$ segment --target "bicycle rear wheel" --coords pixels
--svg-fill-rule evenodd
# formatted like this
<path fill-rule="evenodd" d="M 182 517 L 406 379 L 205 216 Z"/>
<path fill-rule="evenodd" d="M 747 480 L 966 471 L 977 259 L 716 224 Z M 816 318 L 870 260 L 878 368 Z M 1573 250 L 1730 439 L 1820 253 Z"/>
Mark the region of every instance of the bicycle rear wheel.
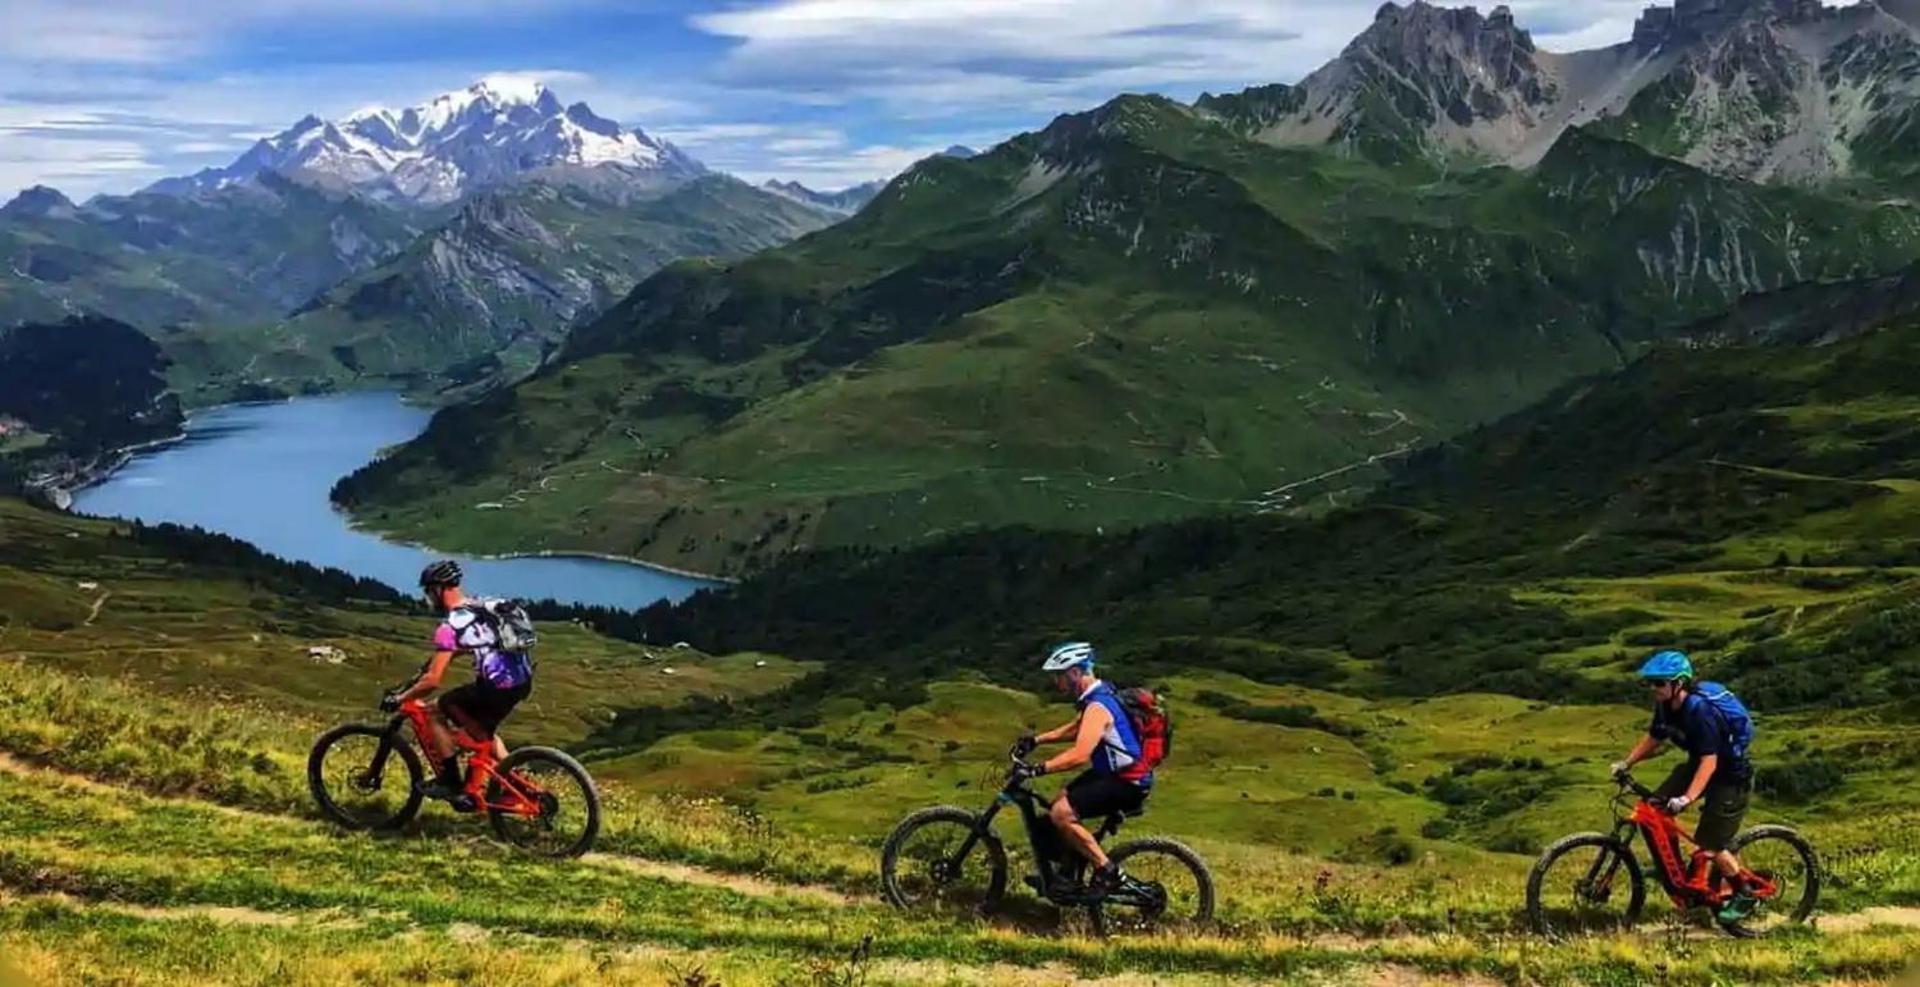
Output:
<path fill-rule="evenodd" d="M 325 817 L 351 830 L 381 830 L 402 827 L 416 815 L 421 805 L 422 764 L 412 746 L 400 737 L 389 739 L 390 727 L 352 724 L 330 729 L 317 740 L 308 760 L 309 788 Z"/>
<path fill-rule="evenodd" d="M 1753 912 L 1744 920 L 1719 923 L 1729 934 L 1743 938 L 1763 937 L 1785 926 L 1806 922 L 1815 907 L 1821 888 L 1821 871 L 1815 851 L 1795 830 L 1785 826 L 1769 825 L 1747 830 L 1736 836 L 1729 847 L 1745 867 L 1767 880 L 1772 886 L 1772 893 L 1761 895 Z"/>
<path fill-rule="evenodd" d="M 1120 887 L 1089 905 L 1089 916 L 1095 936 L 1187 935 L 1199 931 L 1211 922 L 1215 903 L 1215 884 L 1209 868 L 1196 851 L 1176 840 L 1156 837 L 1127 842 L 1109 851 L 1109 857 L 1124 873 Z"/>
<path fill-rule="evenodd" d="M 601 825 L 600 796 L 590 775 L 574 758 L 556 749 L 528 746 L 514 752 L 496 766 L 488 784 L 486 800 L 490 824 L 500 839 L 535 855 L 553 858 L 571 858 L 586 853 L 594 844 Z"/>
<path fill-rule="evenodd" d="M 1541 935 L 1563 936 L 1587 932 L 1613 932 L 1629 927 L 1636 921 L 1645 901 L 1645 878 L 1629 847 L 1610 836 L 1598 832 L 1567 836 L 1547 848 L 1530 873 L 1527 886 L 1527 916 L 1532 930 Z"/>

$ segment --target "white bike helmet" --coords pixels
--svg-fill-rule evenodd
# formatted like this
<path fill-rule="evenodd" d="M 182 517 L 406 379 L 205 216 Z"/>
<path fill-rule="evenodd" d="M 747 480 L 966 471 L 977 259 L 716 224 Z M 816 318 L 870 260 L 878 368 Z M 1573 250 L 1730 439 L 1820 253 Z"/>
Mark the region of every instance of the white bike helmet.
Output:
<path fill-rule="evenodd" d="M 1084 642 L 1070 642 L 1056 646 L 1049 654 L 1043 665 L 1043 670 L 1050 672 L 1060 672 L 1076 666 L 1085 665 L 1089 666 L 1096 660 L 1096 654 L 1092 644 Z"/>

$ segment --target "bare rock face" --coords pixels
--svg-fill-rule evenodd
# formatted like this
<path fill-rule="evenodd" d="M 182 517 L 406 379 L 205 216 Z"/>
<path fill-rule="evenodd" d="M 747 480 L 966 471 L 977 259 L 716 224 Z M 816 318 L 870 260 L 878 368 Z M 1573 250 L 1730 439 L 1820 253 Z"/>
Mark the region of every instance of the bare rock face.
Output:
<path fill-rule="evenodd" d="M 1920 111 L 1920 0 L 1873 0 L 1831 9 L 1818 0 L 1682 0 L 1644 10 L 1627 41 L 1607 48 L 1565 54 L 1541 51 L 1505 5 L 1483 15 L 1474 7 L 1447 8 L 1416 0 L 1381 4 L 1372 23 L 1337 58 L 1294 86 L 1267 86 L 1232 95 L 1203 97 L 1196 108 L 1275 144 L 1331 145 L 1378 159 L 1428 158 L 1532 167 L 1570 126 L 1587 126 L 1724 175 L 1766 181 L 1811 183 L 1907 168 L 1909 123 Z"/>
<path fill-rule="evenodd" d="M 1501 6 L 1484 16 L 1472 7 L 1448 9 L 1417 0 L 1406 6 L 1391 2 L 1381 5 L 1371 26 L 1354 40 L 1336 60 L 1307 78 L 1289 96 L 1291 113 L 1273 114 L 1265 136 L 1279 143 L 1335 142 L 1367 153 L 1391 156 L 1440 150 L 1462 150 L 1500 156 L 1503 136 L 1539 123 L 1540 110 L 1556 103 L 1559 85 L 1542 67 L 1532 35 L 1518 27 L 1508 7 Z"/>

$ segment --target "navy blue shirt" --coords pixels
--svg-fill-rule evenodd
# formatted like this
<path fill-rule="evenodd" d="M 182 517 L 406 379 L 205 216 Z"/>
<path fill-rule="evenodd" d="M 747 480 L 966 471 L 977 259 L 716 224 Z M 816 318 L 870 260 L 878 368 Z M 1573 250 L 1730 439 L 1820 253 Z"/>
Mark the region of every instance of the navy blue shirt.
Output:
<path fill-rule="evenodd" d="M 1736 762 L 1732 757 L 1727 730 L 1719 713 L 1708 700 L 1690 690 L 1679 710 L 1673 710 L 1667 703 L 1656 703 L 1648 733 L 1656 739 L 1670 743 L 1686 752 L 1693 764 L 1711 754 L 1721 759 L 1713 780 L 1744 777 L 1749 767 L 1743 762 Z"/>

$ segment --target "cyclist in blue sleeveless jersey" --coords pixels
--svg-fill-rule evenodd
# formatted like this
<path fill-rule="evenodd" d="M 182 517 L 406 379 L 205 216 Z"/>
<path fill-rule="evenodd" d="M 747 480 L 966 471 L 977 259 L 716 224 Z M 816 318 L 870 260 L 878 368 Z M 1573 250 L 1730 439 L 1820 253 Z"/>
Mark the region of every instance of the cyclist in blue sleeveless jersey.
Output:
<path fill-rule="evenodd" d="M 1071 748 L 1027 769 L 1029 777 L 1064 772 L 1085 766 L 1086 770 L 1069 782 L 1051 805 L 1050 818 L 1064 840 L 1095 866 L 1089 889 L 1100 894 L 1119 886 L 1120 874 L 1082 820 L 1138 810 L 1152 789 L 1153 773 L 1139 770 L 1142 747 L 1133 725 L 1113 687 L 1094 676 L 1095 651 L 1090 644 L 1075 641 L 1052 649 L 1042 667 L 1053 674 L 1057 689 L 1075 698 L 1077 714 L 1073 720 L 1053 730 L 1020 738 L 1022 755 L 1038 745 L 1072 740 Z"/>

